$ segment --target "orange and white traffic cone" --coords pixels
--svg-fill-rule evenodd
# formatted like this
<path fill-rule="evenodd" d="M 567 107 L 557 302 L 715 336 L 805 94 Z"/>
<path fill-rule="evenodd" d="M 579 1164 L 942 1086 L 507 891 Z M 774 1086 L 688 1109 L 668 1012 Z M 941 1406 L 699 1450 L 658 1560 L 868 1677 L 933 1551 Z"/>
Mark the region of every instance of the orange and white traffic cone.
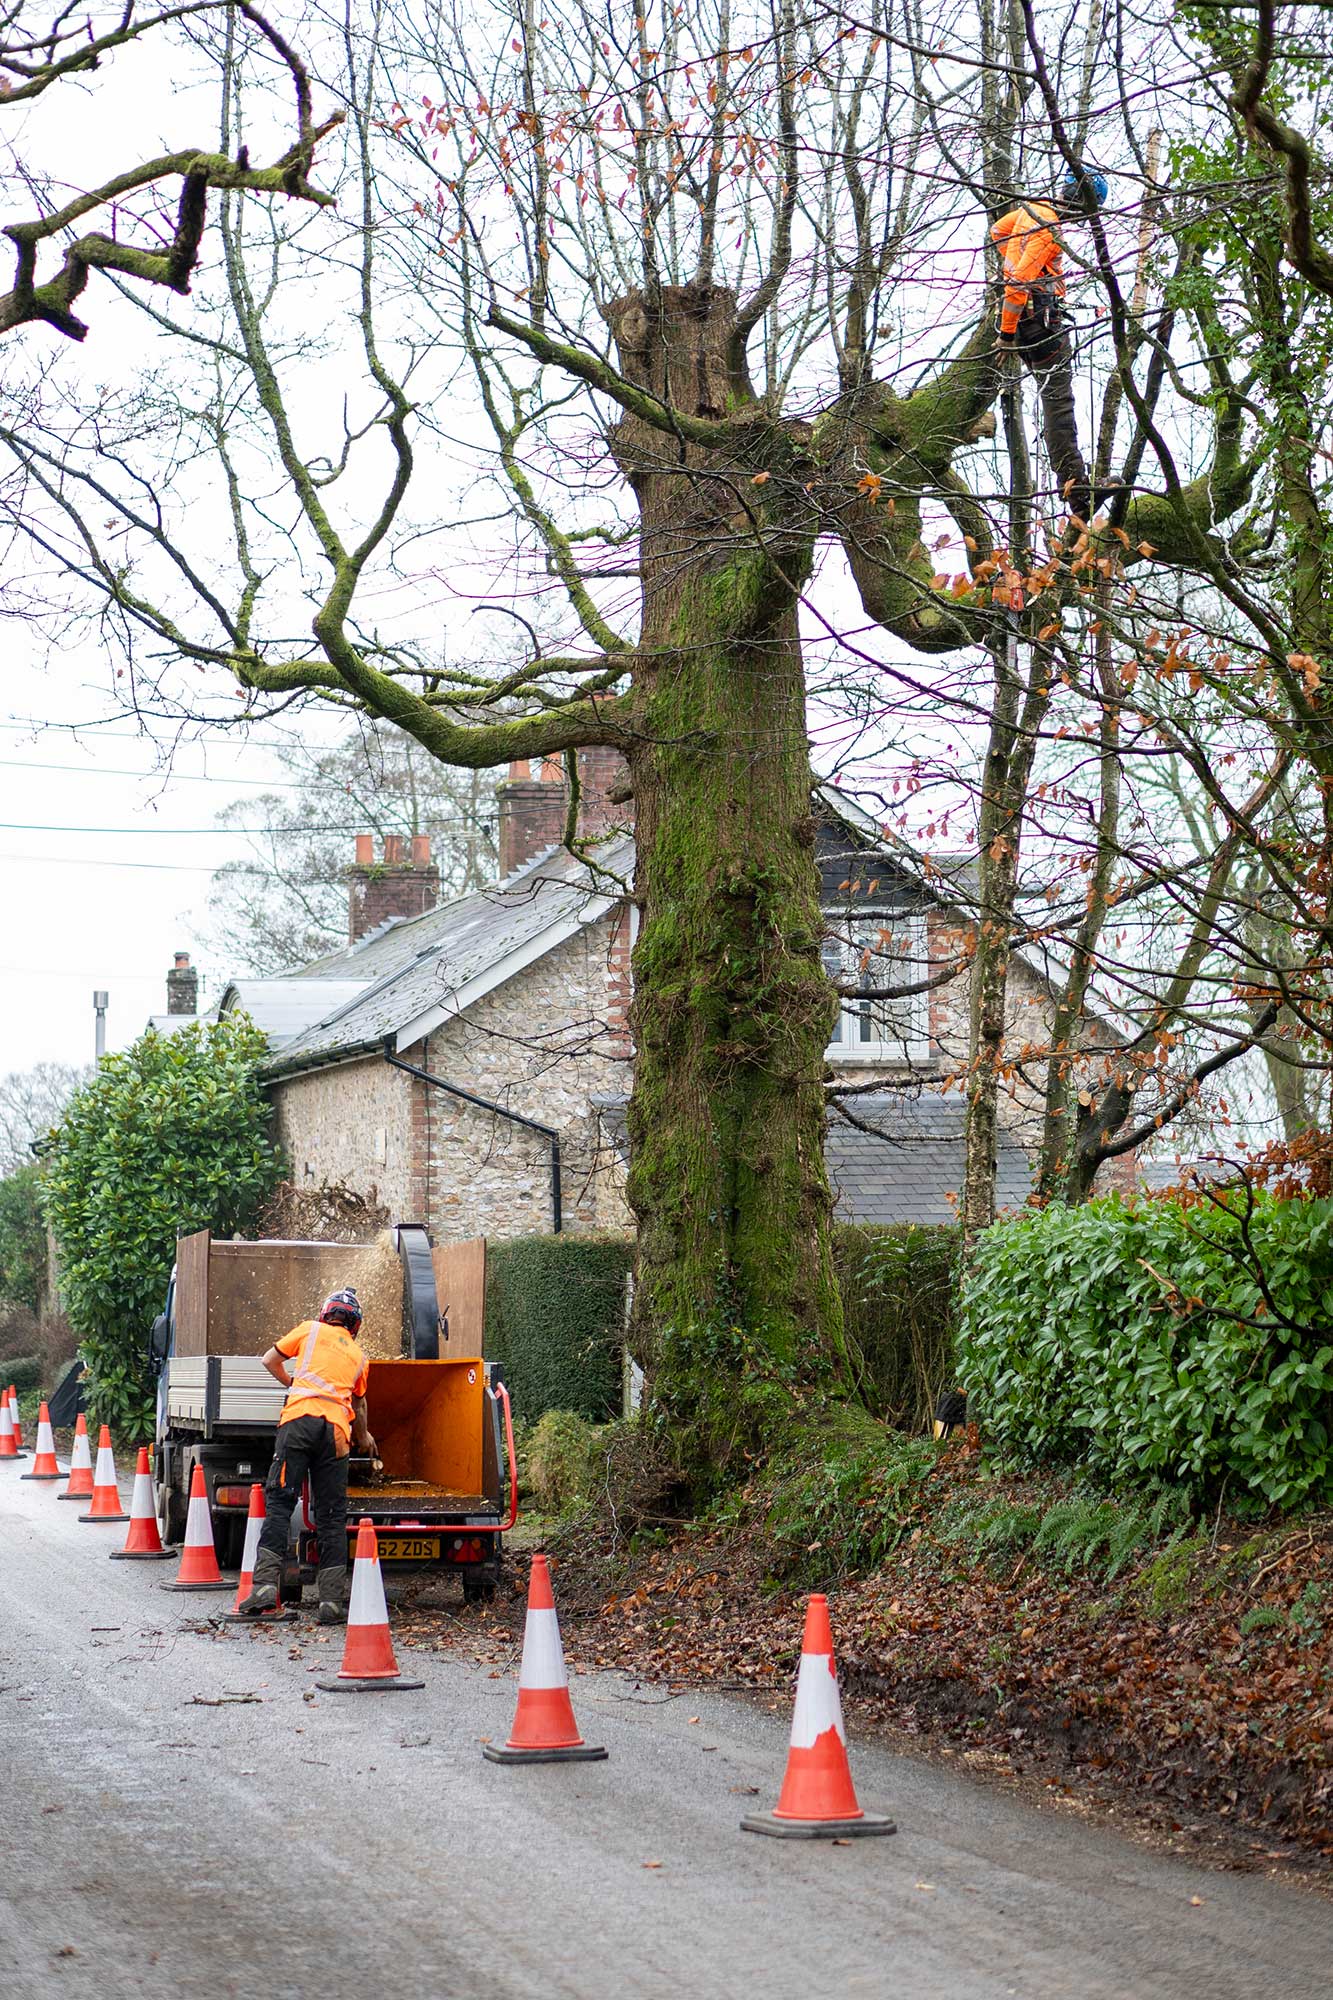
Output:
<path fill-rule="evenodd" d="M 547 1556 L 538 1553 L 532 1559 L 517 1708 L 511 1735 L 504 1745 L 483 1744 L 483 1756 L 498 1763 L 536 1763 L 602 1760 L 608 1755 L 605 1748 L 584 1743 L 574 1718 Z"/>
<path fill-rule="evenodd" d="M 27 1480 L 47 1481 L 58 1480 L 63 1477 L 56 1460 L 53 1435 L 47 1402 L 43 1400 L 40 1405 L 36 1449 L 32 1471 L 20 1477 Z"/>
<path fill-rule="evenodd" d="M 20 1450 L 15 1437 L 13 1419 L 7 1391 L 0 1391 L 0 1461 L 7 1460 L 11 1461 L 27 1457 L 26 1452 Z"/>
<path fill-rule="evenodd" d="M 249 1497 L 249 1506 L 240 1577 L 235 1601 L 231 1611 L 221 1615 L 224 1622 L 258 1625 L 293 1621 L 297 1616 L 296 1610 L 282 1607 L 281 1602 L 274 1608 L 254 1614 L 242 1614 L 240 1607 L 253 1588 L 253 1576 L 260 1535 L 266 1516 L 263 1485 L 252 1482 Z"/>
<path fill-rule="evenodd" d="M 109 1428 L 105 1423 L 100 1427 L 99 1440 L 90 1511 L 77 1518 L 84 1522 L 122 1522 L 130 1519 L 123 1509 L 119 1493 Z"/>
<path fill-rule="evenodd" d="M 8 1390 L 8 1397 L 15 1444 L 18 1452 L 23 1455 L 23 1438 L 18 1397 L 16 1387 L 11 1384 Z"/>
<path fill-rule="evenodd" d="M 164 1547 L 160 1535 L 148 1448 L 139 1447 L 131 1503 L 130 1524 L 125 1545 L 121 1551 L 113 1552 L 111 1559 L 154 1560 L 172 1559 L 175 1552 Z"/>
<path fill-rule="evenodd" d="M 747 1816 L 740 1822 L 743 1830 L 789 1838 L 842 1838 L 895 1833 L 897 1825 L 886 1816 L 866 1813 L 860 1808 L 850 1773 L 826 1597 L 816 1593 L 809 1600 L 798 1678 L 788 1761 L 778 1804 L 772 1813 Z"/>
<path fill-rule="evenodd" d="M 223 1579 L 217 1560 L 211 1513 L 202 1465 L 195 1463 L 192 1476 L 184 1542 L 182 1546 L 180 1566 L 175 1580 L 161 1586 L 164 1590 L 194 1592 L 229 1589 L 230 1585 Z"/>
<path fill-rule="evenodd" d="M 68 1482 L 65 1491 L 57 1498 L 62 1501 L 82 1501 L 91 1497 L 94 1490 L 94 1477 L 85 1417 L 81 1410 L 77 1416 L 73 1450 Z"/>
<path fill-rule="evenodd" d="M 317 1681 L 316 1687 L 329 1692 L 409 1691 L 422 1689 L 424 1683 L 400 1675 L 391 1639 L 375 1528 L 368 1517 L 362 1517 L 358 1527 L 343 1660 L 337 1678 Z"/>

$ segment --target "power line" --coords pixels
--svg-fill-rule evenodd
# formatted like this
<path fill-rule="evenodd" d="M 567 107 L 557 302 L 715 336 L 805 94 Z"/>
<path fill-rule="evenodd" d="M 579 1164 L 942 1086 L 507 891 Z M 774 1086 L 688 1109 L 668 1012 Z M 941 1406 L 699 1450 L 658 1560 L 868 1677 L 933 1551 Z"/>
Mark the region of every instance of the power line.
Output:
<path fill-rule="evenodd" d="M 218 872 L 217 864 L 170 864 L 112 860 L 93 857 L 19 854 L 0 854 L 0 862 L 9 862 L 29 868 L 39 865 L 65 865 L 83 868 L 101 868 L 156 872 L 181 872 L 211 874 Z M 252 872 L 276 880 L 282 879 L 277 871 L 255 868 Z M 343 881 L 342 877 L 331 876 L 326 878 L 306 878 L 331 884 Z"/>
<path fill-rule="evenodd" d="M 168 825 L 100 826 L 0 822 L 0 830 L 107 836 L 146 834 L 169 836 L 300 836 L 346 834 L 356 831 L 350 820 L 337 823 L 314 825 L 239 827 L 221 825 L 182 828 Z M 459 825 L 478 826 L 490 824 L 496 815 L 477 814 L 446 817 L 423 816 L 422 824 L 429 828 Z"/>
<path fill-rule="evenodd" d="M 48 731 L 55 731 L 78 735 L 86 734 L 95 741 L 118 740 L 158 744 L 164 741 L 140 730 L 116 730 L 89 723 L 68 723 L 41 721 L 0 720 L 0 731 L 38 736 Z M 293 738 L 248 736 L 241 739 L 241 746 L 247 749 L 256 747 L 289 750 L 293 747 Z M 219 724 L 213 726 L 225 736 L 240 725 Z M 164 740 L 193 742 L 200 741 L 201 737 L 166 739 Z"/>
<path fill-rule="evenodd" d="M 0 767 L 34 771 L 53 771 L 85 776 L 138 778 L 146 782 L 156 780 L 173 785 L 184 783 L 199 783 L 229 786 L 252 786 L 267 790 L 288 789 L 306 791 L 315 780 L 274 779 L 270 780 L 247 777 L 228 777 L 167 771 L 146 771 L 120 767 L 104 767 L 93 764 L 62 764 L 20 758 L 16 759 L 0 759 Z"/>

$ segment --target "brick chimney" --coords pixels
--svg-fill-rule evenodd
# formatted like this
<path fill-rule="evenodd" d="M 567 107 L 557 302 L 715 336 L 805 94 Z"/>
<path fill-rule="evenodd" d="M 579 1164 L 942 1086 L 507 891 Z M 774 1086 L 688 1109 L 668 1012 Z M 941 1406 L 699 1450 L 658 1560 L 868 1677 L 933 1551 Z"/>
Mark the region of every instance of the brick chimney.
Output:
<path fill-rule="evenodd" d="M 511 763 L 509 779 L 499 791 L 499 865 L 503 880 L 542 850 L 562 840 L 568 807 L 568 791 L 562 759 L 543 759 L 536 774 L 527 759 Z M 632 804 L 625 799 L 629 781 L 627 764 L 618 749 L 595 745 L 577 751 L 580 790 L 579 837 L 588 838 L 611 826 L 632 825 Z"/>
<path fill-rule="evenodd" d="M 174 964 L 166 976 L 167 1015 L 196 1015 L 198 999 L 198 973 L 192 966 L 189 953 L 177 951 L 174 956 Z"/>
<path fill-rule="evenodd" d="M 356 835 L 354 864 L 349 876 L 349 942 L 353 943 L 391 918 L 403 919 L 415 917 L 434 907 L 439 900 L 440 872 L 431 859 L 429 835 L 412 836 L 392 835 L 384 836 L 382 861 L 375 861 L 373 834 Z"/>

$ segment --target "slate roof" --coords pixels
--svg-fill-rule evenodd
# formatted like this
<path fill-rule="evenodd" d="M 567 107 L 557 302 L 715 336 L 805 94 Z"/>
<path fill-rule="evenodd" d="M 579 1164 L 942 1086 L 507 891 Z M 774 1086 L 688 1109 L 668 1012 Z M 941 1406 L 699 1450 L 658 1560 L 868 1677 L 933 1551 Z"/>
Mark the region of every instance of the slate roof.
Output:
<path fill-rule="evenodd" d="M 232 981 L 223 994 L 218 1009 L 219 1015 L 243 1010 L 267 1037 L 273 1049 L 289 1043 L 321 1019 L 359 995 L 368 983 L 365 979 L 335 978 L 314 983 L 296 975 L 283 978 Z"/>
<path fill-rule="evenodd" d="M 957 1220 L 957 1204 L 947 1197 L 961 1195 L 965 1157 L 963 1099 L 922 1090 L 911 1095 L 893 1092 L 857 1096 L 850 1106 L 856 1117 L 882 1137 L 852 1127 L 831 1106 L 825 1157 L 836 1192 L 835 1216 L 839 1221 L 881 1224 L 895 1222 L 945 1223 Z M 1033 1182 L 1028 1157 L 1016 1140 L 1002 1135 L 999 1142 L 996 1199 L 1001 1211 L 1023 1206 Z"/>
<path fill-rule="evenodd" d="M 326 1005 L 308 1027 L 278 1047 L 265 1067 L 270 1076 L 366 1051 L 436 1009 L 448 1013 L 454 1000 L 480 985 L 529 948 L 537 953 L 546 934 L 572 928 L 601 914 L 632 867 L 632 842 L 622 838 L 598 849 L 594 869 L 559 846 L 540 854 L 500 884 L 460 896 L 414 918 L 386 925 L 357 943 L 309 966 L 291 983 L 332 992 L 340 982 L 357 981 L 356 992 L 330 1009 Z"/>
<path fill-rule="evenodd" d="M 958 1205 L 947 1198 L 961 1193 L 965 1157 L 963 1100 L 924 1090 L 910 1095 L 893 1092 L 867 1094 L 854 1099 L 855 1116 L 886 1136 L 874 1136 L 849 1125 L 830 1107 L 825 1157 L 835 1192 L 835 1218 L 840 1221 L 882 1225 L 905 1222 L 932 1224 L 956 1222 Z M 1004 1211 L 1022 1208 L 1033 1182 L 1028 1156 L 1014 1139 L 1001 1135 L 998 1157 L 997 1206 Z M 621 1157 L 628 1160 L 625 1098 L 595 1098 L 603 1126 Z"/>

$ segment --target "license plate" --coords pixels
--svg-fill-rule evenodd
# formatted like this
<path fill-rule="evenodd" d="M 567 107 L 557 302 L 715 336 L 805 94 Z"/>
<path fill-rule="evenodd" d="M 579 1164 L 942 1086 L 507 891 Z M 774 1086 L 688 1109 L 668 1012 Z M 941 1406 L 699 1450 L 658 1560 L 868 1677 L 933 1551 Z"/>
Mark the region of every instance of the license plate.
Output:
<path fill-rule="evenodd" d="M 441 1538 L 437 1536 L 423 1536 L 379 1535 L 378 1548 L 381 1559 L 387 1561 L 421 1561 L 438 1560 L 441 1552 Z"/>

